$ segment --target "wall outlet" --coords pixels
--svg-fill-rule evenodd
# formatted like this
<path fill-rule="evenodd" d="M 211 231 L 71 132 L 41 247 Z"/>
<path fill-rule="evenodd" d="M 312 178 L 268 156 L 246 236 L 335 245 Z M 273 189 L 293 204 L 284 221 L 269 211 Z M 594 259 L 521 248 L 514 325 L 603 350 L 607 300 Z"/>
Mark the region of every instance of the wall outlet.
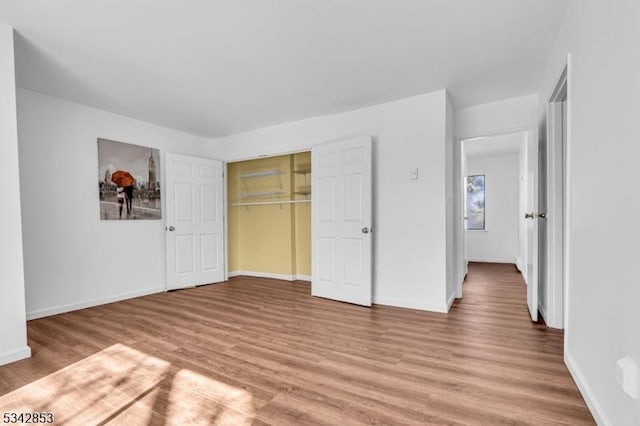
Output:
<path fill-rule="evenodd" d="M 633 399 L 638 399 L 639 393 L 639 385 L 638 368 L 635 362 L 629 357 L 625 357 L 617 361 L 616 377 L 618 384 L 622 385 L 623 390 Z"/>

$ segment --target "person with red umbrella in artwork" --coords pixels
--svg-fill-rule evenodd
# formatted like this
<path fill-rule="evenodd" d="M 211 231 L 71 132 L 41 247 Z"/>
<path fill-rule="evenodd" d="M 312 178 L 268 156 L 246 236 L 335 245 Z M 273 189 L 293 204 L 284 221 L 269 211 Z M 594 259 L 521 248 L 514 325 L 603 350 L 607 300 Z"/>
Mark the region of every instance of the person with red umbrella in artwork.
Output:
<path fill-rule="evenodd" d="M 128 217 L 132 211 L 132 202 L 134 193 L 134 189 L 135 179 L 128 171 L 118 170 L 113 173 L 110 180 L 118 186 L 118 194 L 124 191 L 124 202 L 126 203 L 127 215 Z M 118 202 L 120 205 L 120 218 L 122 218 L 123 204 L 120 200 L 122 198 L 118 197 Z"/>
<path fill-rule="evenodd" d="M 117 187 L 116 197 L 119 207 L 119 218 L 122 219 L 123 208 L 125 200 L 125 196 L 124 189 L 121 187 Z"/>

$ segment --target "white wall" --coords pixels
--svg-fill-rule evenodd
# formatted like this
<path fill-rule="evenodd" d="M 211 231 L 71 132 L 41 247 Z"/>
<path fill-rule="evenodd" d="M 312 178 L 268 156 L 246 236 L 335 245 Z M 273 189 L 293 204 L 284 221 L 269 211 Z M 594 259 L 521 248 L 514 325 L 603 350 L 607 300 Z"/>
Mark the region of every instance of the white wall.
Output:
<path fill-rule="evenodd" d="M 16 116 L 16 98 L 14 58 L 13 29 L 0 22 L 0 183 L 0 198 L 2 205 L 0 209 L 0 222 L 3 228 L 0 243 L 0 365 L 29 357 L 30 349 L 27 345 L 25 307 L 25 296 L 23 262 L 22 232 L 20 201 L 18 146 Z"/>
<path fill-rule="evenodd" d="M 485 175 L 485 230 L 481 231 L 466 230 L 468 243 L 467 256 L 468 261 L 514 263 L 518 252 L 519 183 L 519 159 L 517 153 L 510 154 L 472 157 L 467 158 L 468 175 Z"/>
<path fill-rule="evenodd" d="M 600 424 L 619 425 L 640 425 L 640 401 L 628 397 L 616 382 L 616 360 L 628 354 L 640 365 L 640 335 L 638 329 L 640 322 L 638 268 L 640 229 L 637 224 L 640 201 L 637 188 L 640 152 L 638 140 L 638 115 L 640 111 L 640 3 L 636 0 L 620 0 L 613 2 L 594 0 L 574 0 L 570 4 L 546 69 L 541 92 L 539 116 L 543 118 L 545 105 L 570 52 L 568 178 L 569 187 L 568 260 L 568 306 L 565 334 L 565 360 Z"/>
<path fill-rule="evenodd" d="M 374 274 L 374 302 L 437 311 L 446 311 L 446 286 L 447 282 L 445 184 L 446 90 L 432 93 L 354 111 L 279 125 L 229 137 L 215 142 L 210 152 L 212 156 L 227 160 L 249 158 L 264 154 L 273 154 L 308 149 L 316 144 L 343 139 L 358 135 L 372 135 L 374 139 Z M 410 170 L 420 168 L 420 180 L 410 181 Z"/>
<path fill-rule="evenodd" d="M 100 221 L 97 182 L 97 137 L 161 149 L 161 174 L 164 170 L 163 156 L 166 151 L 202 156 L 206 143 L 205 139 L 22 89 L 18 89 L 18 124 L 24 241 L 27 316 L 31 318 L 165 290 L 165 265 L 164 220 L 148 221 Z"/>
<path fill-rule="evenodd" d="M 481 136 L 486 136 L 498 134 L 514 133 L 526 129 L 532 125 L 531 120 L 532 111 L 536 109 L 538 102 L 538 94 L 529 95 L 508 99 L 496 102 L 459 109 L 455 112 L 455 122 L 456 136 L 459 140 Z"/>

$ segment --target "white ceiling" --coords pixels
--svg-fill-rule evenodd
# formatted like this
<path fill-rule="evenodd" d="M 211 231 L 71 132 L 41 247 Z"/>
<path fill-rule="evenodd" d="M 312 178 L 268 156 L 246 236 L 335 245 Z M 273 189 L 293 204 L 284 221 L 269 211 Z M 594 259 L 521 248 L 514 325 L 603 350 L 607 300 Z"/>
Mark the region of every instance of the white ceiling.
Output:
<path fill-rule="evenodd" d="M 22 87 L 189 132 L 215 137 L 307 117 L 349 110 L 448 87 L 458 108 L 536 92 L 543 67 L 568 1 L 564 0 L 137 0 L 1 0 L 0 18 L 17 30 L 17 82 Z"/>
<path fill-rule="evenodd" d="M 522 132 L 518 133 L 497 136 L 477 138 L 463 140 L 463 146 L 464 152 L 467 158 L 485 157 L 494 156 L 509 155 L 518 153 L 521 145 L 524 143 L 525 134 Z"/>

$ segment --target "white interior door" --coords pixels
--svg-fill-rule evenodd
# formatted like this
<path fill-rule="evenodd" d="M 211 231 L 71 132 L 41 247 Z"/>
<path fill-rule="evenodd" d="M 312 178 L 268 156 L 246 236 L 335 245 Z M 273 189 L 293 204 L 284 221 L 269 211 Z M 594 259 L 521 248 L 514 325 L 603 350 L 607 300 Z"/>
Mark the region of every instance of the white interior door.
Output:
<path fill-rule="evenodd" d="M 538 228 L 538 178 L 539 174 L 538 165 L 538 140 L 536 132 L 529 131 L 527 135 L 526 146 L 527 144 L 527 207 L 525 215 L 527 223 L 527 243 L 526 258 L 527 266 L 526 270 L 527 286 L 527 302 L 532 321 L 538 321 L 538 273 L 539 269 L 538 264 L 538 237 L 539 233 Z"/>
<path fill-rule="evenodd" d="M 539 208 L 541 212 L 547 212 L 546 219 L 538 221 L 541 233 L 540 246 L 540 282 L 541 288 L 546 290 L 545 297 L 541 302 L 545 304 L 547 317 L 546 321 L 548 326 L 556 328 L 563 328 L 564 287 L 564 241 L 565 233 L 564 229 L 565 211 L 565 174 L 564 159 L 566 155 L 566 100 L 548 103 L 547 122 L 547 167 L 546 192 L 540 191 L 540 198 L 544 195 L 545 199 L 539 199 Z M 543 175 L 539 183 L 543 185 L 545 180 Z M 542 228 L 546 227 L 546 235 Z M 546 240 L 542 240 L 543 234 Z"/>
<path fill-rule="evenodd" d="M 468 273 L 468 251 L 467 212 L 467 183 L 466 179 L 468 175 L 467 157 L 463 142 L 461 141 L 461 185 L 460 192 L 461 190 L 462 222 L 462 260 L 463 264 L 462 268 L 463 276 L 464 278 Z M 460 289 L 458 297 L 462 297 L 462 280 L 460 280 Z"/>
<path fill-rule="evenodd" d="M 372 161 L 371 138 L 366 137 L 346 141 L 321 145 L 312 148 L 312 295 L 371 307 L 372 298 Z"/>
<path fill-rule="evenodd" d="M 167 212 L 166 217 L 167 289 L 176 289 L 224 281 L 224 245 L 223 196 L 223 163 L 219 161 L 176 154 L 166 153 L 166 186 L 167 190 L 166 199 Z"/>

